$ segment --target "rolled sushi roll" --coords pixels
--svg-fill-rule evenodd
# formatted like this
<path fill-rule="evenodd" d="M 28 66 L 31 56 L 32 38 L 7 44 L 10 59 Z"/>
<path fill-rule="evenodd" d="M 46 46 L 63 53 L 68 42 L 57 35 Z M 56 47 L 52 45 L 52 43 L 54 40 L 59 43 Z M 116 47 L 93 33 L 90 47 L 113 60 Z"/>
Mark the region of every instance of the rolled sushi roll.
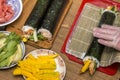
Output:
<path fill-rule="evenodd" d="M 105 46 L 98 43 L 98 42 L 96 37 L 93 37 L 93 39 L 89 47 L 89 48 L 86 53 L 85 57 L 83 59 L 84 65 L 81 70 L 80 73 L 84 73 L 88 68 L 89 70 L 89 72 L 92 76 L 96 70 L 96 68 L 100 67 L 99 66 L 101 57 Z M 113 25 L 113 23 L 116 17 L 117 17 L 117 12 L 116 14 L 117 10 L 116 7 L 109 7 L 103 11 L 102 14 L 101 18 L 99 22 L 98 27 L 101 27 L 102 24 Z"/>
<path fill-rule="evenodd" d="M 38 27 L 40 22 L 43 18 L 44 14 L 45 14 L 50 3 L 50 0 L 37 0 L 37 1 L 34 8 L 33 9 L 25 24 L 25 26 L 29 26 L 35 28 L 37 28 Z"/>
<path fill-rule="evenodd" d="M 25 24 L 22 29 L 23 33 L 26 33 L 22 36 L 25 38 L 29 39 L 30 37 L 30 39 L 36 41 L 34 42 L 38 41 L 37 34 L 37 28 L 39 27 L 40 21 L 41 23 L 44 16 L 45 12 L 46 14 L 47 8 L 48 8 L 50 4 L 50 0 L 37 0 L 37 1 L 34 8 L 33 9 L 30 15 L 25 23 Z M 31 34 L 26 34 L 29 33 Z"/>
<path fill-rule="evenodd" d="M 59 15 L 59 13 L 63 5 L 64 0 L 53 0 L 49 8 L 48 7 L 48 11 L 46 15 L 44 21 L 43 19 L 43 24 L 42 24 L 40 29 L 38 29 L 38 31 L 39 35 L 45 38 L 46 39 L 51 40 L 52 38 L 53 31 L 55 28 L 55 23 L 57 19 L 57 18 Z"/>

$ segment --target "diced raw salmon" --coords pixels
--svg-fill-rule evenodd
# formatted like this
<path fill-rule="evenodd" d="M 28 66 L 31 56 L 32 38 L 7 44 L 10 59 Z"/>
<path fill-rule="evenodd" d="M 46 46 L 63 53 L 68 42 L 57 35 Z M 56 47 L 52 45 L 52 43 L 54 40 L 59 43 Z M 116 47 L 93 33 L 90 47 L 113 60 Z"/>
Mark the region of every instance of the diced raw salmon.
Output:
<path fill-rule="evenodd" d="M 14 14 L 14 10 L 12 10 L 12 6 L 11 6 L 7 4 L 6 5 L 6 0 L 0 0 L 0 23 L 3 23 L 11 19 Z"/>

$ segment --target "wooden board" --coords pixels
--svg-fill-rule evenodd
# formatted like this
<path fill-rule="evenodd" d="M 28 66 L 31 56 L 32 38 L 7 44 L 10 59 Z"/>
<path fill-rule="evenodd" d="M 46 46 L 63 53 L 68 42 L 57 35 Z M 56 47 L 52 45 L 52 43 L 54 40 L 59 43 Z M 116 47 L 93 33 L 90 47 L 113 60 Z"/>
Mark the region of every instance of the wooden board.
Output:
<path fill-rule="evenodd" d="M 7 31 L 14 32 L 20 35 L 20 37 L 23 33 L 22 30 L 21 30 L 30 14 L 35 5 L 35 3 L 38 1 L 36 0 L 23 0 L 23 11 L 20 17 L 18 18 L 20 19 L 18 19 L 13 23 L 7 26 L 6 29 Z M 51 41 L 39 41 L 37 42 L 29 41 L 25 43 L 33 46 L 37 48 L 51 48 L 52 44 L 54 41 L 57 34 L 59 30 L 63 20 L 64 20 L 64 18 L 68 11 L 72 3 L 72 0 L 66 0 L 62 10 L 61 15 L 60 15 L 58 20 L 56 24 L 56 28 L 53 34 L 53 37 Z"/>

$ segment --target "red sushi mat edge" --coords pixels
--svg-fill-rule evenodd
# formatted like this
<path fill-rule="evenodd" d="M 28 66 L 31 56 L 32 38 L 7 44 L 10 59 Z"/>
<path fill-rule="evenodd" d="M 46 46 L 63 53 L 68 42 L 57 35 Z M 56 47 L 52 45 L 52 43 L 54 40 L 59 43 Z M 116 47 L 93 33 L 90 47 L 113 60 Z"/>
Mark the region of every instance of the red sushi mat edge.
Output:
<path fill-rule="evenodd" d="M 109 5 L 117 5 L 119 10 L 120 10 L 120 3 L 115 2 L 111 0 L 83 0 L 83 2 L 82 2 L 80 7 L 77 13 L 73 23 L 70 29 L 70 31 L 69 31 L 67 36 L 61 49 L 61 52 L 67 55 L 67 57 L 71 60 L 80 64 L 83 64 L 82 60 L 81 60 L 78 58 L 74 56 L 67 53 L 66 52 L 65 47 L 66 49 L 66 44 L 73 29 L 75 25 L 82 10 L 86 2 L 87 4 L 88 2 L 98 6 L 103 7 L 107 7 Z M 106 67 L 99 67 L 97 70 L 104 73 L 112 76 L 113 75 L 116 73 L 119 67 L 119 63 L 115 63 L 111 65 Z M 108 4 L 107 6 L 106 5 L 101 3 L 100 5 L 100 3 L 101 1 Z"/>

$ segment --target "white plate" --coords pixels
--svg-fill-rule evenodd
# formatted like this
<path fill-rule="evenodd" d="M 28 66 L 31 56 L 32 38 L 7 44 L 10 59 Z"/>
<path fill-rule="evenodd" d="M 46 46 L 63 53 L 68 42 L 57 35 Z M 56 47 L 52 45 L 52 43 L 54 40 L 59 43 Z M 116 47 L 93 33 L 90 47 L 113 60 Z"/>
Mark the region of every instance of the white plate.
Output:
<path fill-rule="evenodd" d="M 24 57 L 25 53 L 25 46 L 23 42 L 21 41 L 20 45 L 22 50 L 22 58 L 21 59 Z M 7 69 L 13 67 L 17 65 L 17 63 L 14 63 L 9 66 L 5 67 L 0 67 L 0 69 Z M 0 34 L 2 32 L 6 34 L 7 35 L 9 35 L 11 33 L 7 31 L 0 31 Z"/>
<path fill-rule="evenodd" d="M 57 66 L 56 71 L 58 71 L 60 74 L 60 79 L 63 80 L 65 76 L 66 72 L 66 67 L 64 62 L 62 58 L 60 57 L 62 56 L 59 56 L 55 58 L 55 61 Z M 35 50 L 30 52 L 26 55 L 24 59 L 26 59 L 26 57 L 30 54 L 31 54 L 35 57 L 43 55 L 57 54 L 57 53 L 51 50 L 43 49 L 37 49 Z M 25 78 L 24 75 L 23 77 Z"/>

